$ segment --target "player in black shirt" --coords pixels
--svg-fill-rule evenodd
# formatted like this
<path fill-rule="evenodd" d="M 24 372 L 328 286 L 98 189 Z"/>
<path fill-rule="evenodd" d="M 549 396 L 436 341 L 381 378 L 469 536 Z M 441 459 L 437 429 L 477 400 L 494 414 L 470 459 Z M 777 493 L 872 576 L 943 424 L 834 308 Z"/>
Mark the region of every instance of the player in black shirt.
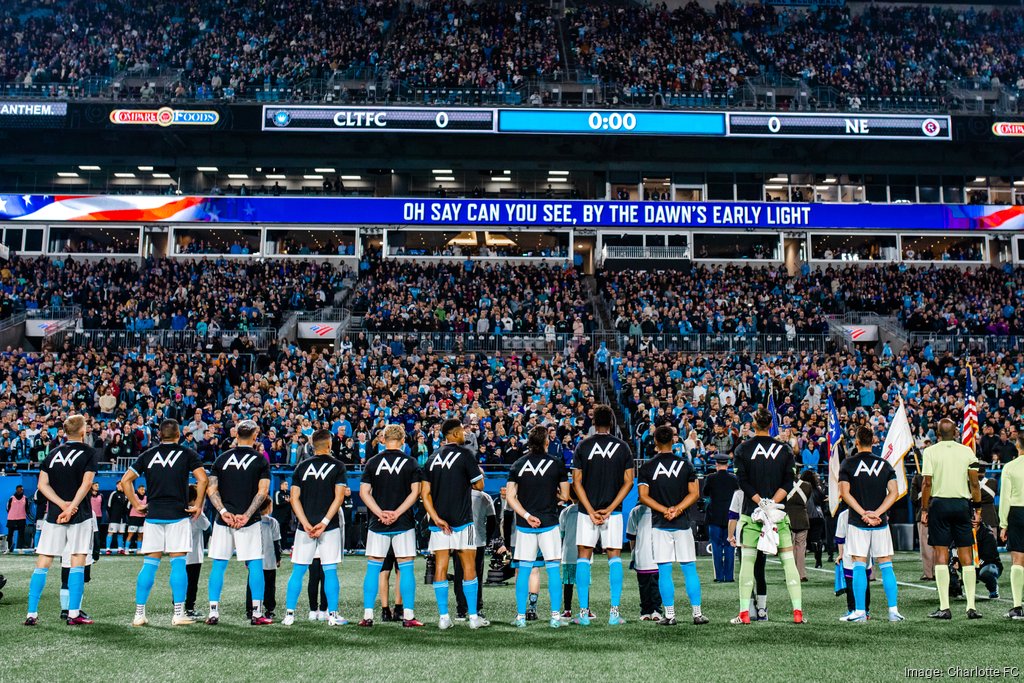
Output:
<path fill-rule="evenodd" d="M 740 593 L 740 613 L 733 623 L 749 624 L 749 601 L 753 586 L 758 543 L 764 523 L 751 517 L 760 508 L 759 515 L 772 519 L 778 531 L 778 553 L 785 573 L 787 587 L 792 603 L 795 623 L 803 623 L 800 576 L 794 559 L 792 533 L 782 503 L 794 483 L 795 458 L 790 448 L 768 435 L 773 420 L 770 412 L 762 407 L 754 414 L 755 436 L 742 443 L 734 452 L 737 477 L 744 496 L 741 518 L 743 525 L 739 589 Z"/>
<path fill-rule="evenodd" d="M 888 524 L 888 511 L 898 498 L 898 488 L 896 472 L 888 462 L 872 454 L 873 432 L 869 427 L 862 426 L 858 429 L 856 441 L 857 452 L 842 463 L 839 474 L 840 495 L 849 508 L 849 527 L 846 538 L 845 549 L 853 563 L 853 587 L 855 610 L 845 621 L 850 622 L 866 622 L 867 560 L 872 557 L 881 573 L 889 609 L 889 621 L 897 622 L 904 620 L 897 607 L 898 588 L 892 562 L 894 551 Z"/>
<path fill-rule="evenodd" d="M 652 538 L 654 558 L 659 570 L 659 587 L 665 609 L 665 618 L 658 623 L 667 626 L 676 626 L 674 603 L 675 589 L 672 574 L 673 562 L 679 562 L 683 572 L 686 590 L 692 607 L 693 623 L 697 625 L 707 624 L 708 620 L 702 613 L 701 606 L 702 600 L 700 583 L 695 564 L 695 544 L 688 511 L 700 496 L 696 474 L 689 462 L 673 453 L 672 448 L 675 431 L 666 424 L 656 428 L 654 434 L 655 456 L 642 465 L 639 472 L 639 502 L 650 508 L 652 516 Z"/>
<path fill-rule="evenodd" d="M 122 490 L 121 482 L 119 480 L 116 484 L 116 490 L 110 493 L 107 501 L 108 517 L 108 523 L 106 545 L 106 554 L 112 554 L 114 536 L 117 536 L 119 554 L 124 554 L 124 537 L 129 507 L 128 500 Z"/>
<path fill-rule="evenodd" d="M 704 479 L 702 495 L 709 500 L 708 511 L 708 532 L 712 551 L 715 576 L 714 582 L 734 582 L 734 568 L 735 550 L 728 540 L 729 508 L 733 497 L 739 486 L 736 476 L 727 469 L 732 460 L 728 454 L 720 454 L 715 458 L 716 470 Z"/>
<path fill-rule="evenodd" d="M 332 437 L 328 430 L 321 429 L 314 432 L 310 439 L 315 455 L 299 463 L 293 473 L 290 495 L 290 504 L 298 522 L 291 556 L 293 569 L 287 585 L 285 627 L 295 623 L 294 613 L 302 590 L 304 577 L 319 550 L 323 573 L 323 587 L 327 601 L 329 626 L 337 626 L 349 623 L 337 613 L 340 587 L 336 566 L 341 562 L 342 541 L 338 515 L 344 502 L 347 483 L 347 473 L 345 465 L 331 456 Z"/>
<path fill-rule="evenodd" d="M 545 426 L 536 426 L 530 432 L 527 443 L 527 454 L 512 465 L 506 488 L 506 504 L 516 515 L 516 538 L 514 559 L 519 563 L 516 581 L 517 616 L 512 625 L 523 629 L 527 624 L 526 615 L 530 577 L 538 552 L 542 555 L 547 572 L 551 605 L 550 627 L 557 628 L 561 626 L 559 605 L 561 588 L 560 563 L 562 555 L 558 502 L 569 500 L 569 484 L 566 470 L 562 461 L 548 455 L 548 432 Z"/>
<path fill-rule="evenodd" d="M 37 549 L 37 563 L 30 582 L 26 626 L 36 626 L 38 617 L 38 604 L 45 585 L 47 574 L 54 558 L 69 553 L 71 557 L 71 567 L 68 579 L 69 602 L 67 623 L 70 627 L 94 623 L 80 613 L 84 593 L 85 565 L 93 545 L 93 523 L 91 505 L 82 503 L 90 492 L 97 468 L 95 451 L 83 442 L 86 426 L 85 417 L 74 414 L 65 421 L 64 428 L 68 441 L 52 450 L 42 464 L 37 488 L 49 502 Z M 43 516 L 37 512 L 37 527 Z"/>
<path fill-rule="evenodd" d="M 394 551 L 400 575 L 400 589 L 404 604 L 403 627 L 424 626 L 414 615 L 415 581 L 413 561 L 416 551 L 414 524 L 412 509 L 420 496 L 422 475 L 415 460 L 402 451 L 405 444 L 405 430 L 401 424 L 390 424 L 382 430 L 382 439 L 386 450 L 369 459 L 365 466 L 360 487 L 360 496 L 367 508 L 370 518 L 366 545 L 367 569 L 363 587 L 364 603 L 364 616 L 359 625 L 365 627 L 373 627 L 373 611 L 379 588 L 379 577 L 384 560 L 390 549 Z"/>
<path fill-rule="evenodd" d="M 609 625 L 625 624 L 619 613 L 623 581 L 621 551 L 623 540 L 622 502 L 633 487 L 634 474 L 632 453 L 627 443 L 611 435 L 615 420 L 613 411 L 606 405 L 596 405 L 593 412 L 594 434 L 580 442 L 575 452 L 573 464 L 573 487 L 579 501 L 577 528 L 578 558 L 576 576 L 580 608 L 579 625 L 590 625 L 589 599 L 593 550 L 599 540 L 609 559 L 610 607 Z"/>
<path fill-rule="evenodd" d="M 441 431 L 445 441 L 428 460 L 421 488 L 422 501 L 431 523 L 429 549 L 435 556 L 434 590 L 439 610 L 439 629 L 444 630 L 452 626 L 448 605 L 449 591 L 448 572 L 450 552 L 457 551 L 463 570 L 463 588 L 467 596 L 470 629 L 488 626 L 489 622 L 479 617 L 477 611 L 478 580 L 476 574 L 476 556 L 477 550 L 472 513 L 472 490 L 483 490 L 484 482 L 483 473 L 473 454 L 463 446 L 466 440 L 462 424 L 458 419 L 448 419 L 442 425 Z"/>
<path fill-rule="evenodd" d="M 174 605 L 173 625 L 189 625 L 195 621 L 186 615 L 184 607 L 187 595 L 187 581 L 186 556 L 192 547 L 192 531 L 190 517 L 197 519 L 203 512 L 208 479 L 197 452 L 180 444 L 180 426 L 176 420 L 168 419 L 160 423 L 159 430 L 160 444 L 142 453 L 122 477 L 122 487 L 133 509 L 146 514 L 141 554 L 147 555 L 138 577 L 136 591 L 136 612 L 132 625 L 138 627 L 148 624 L 145 608 L 162 556 L 166 554 L 171 558 L 170 582 Z M 141 476 L 145 476 L 147 487 L 147 504 L 142 506 L 135 492 L 134 481 Z M 194 503 L 190 504 L 189 479 L 190 475 L 196 479 L 197 496 Z"/>
<path fill-rule="evenodd" d="M 270 469 L 268 460 L 254 448 L 259 431 L 257 424 L 248 418 L 237 425 L 235 447 L 224 452 L 214 463 L 209 477 L 208 498 L 216 513 L 209 551 L 213 565 L 208 586 L 210 608 L 206 624 L 213 625 L 219 624 L 219 603 L 228 562 L 233 554 L 247 565 L 249 590 L 252 597 L 252 625 L 267 625 L 272 621 L 263 615 L 262 606 L 265 587 L 263 569 L 263 541 L 259 511 L 269 494 L 270 480 Z"/>

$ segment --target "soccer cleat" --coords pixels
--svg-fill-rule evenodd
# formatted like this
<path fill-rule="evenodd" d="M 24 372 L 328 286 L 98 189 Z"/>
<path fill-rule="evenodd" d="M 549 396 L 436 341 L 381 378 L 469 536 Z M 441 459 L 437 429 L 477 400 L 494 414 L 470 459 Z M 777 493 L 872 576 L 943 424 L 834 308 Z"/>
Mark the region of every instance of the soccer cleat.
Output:
<path fill-rule="evenodd" d="M 626 620 L 621 617 L 617 610 L 614 610 L 610 613 L 608 621 L 608 625 L 611 626 L 623 625 L 627 623 Z"/>
<path fill-rule="evenodd" d="M 403 628 L 415 628 L 422 627 L 425 625 L 415 618 L 403 620 L 402 624 Z"/>
<path fill-rule="evenodd" d="M 676 626 L 678 621 L 673 617 L 671 618 L 665 618 L 657 623 L 661 626 Z"/>
<path fill-rule="evenodd" d="M 866 623 L 868 619 L 866 613 L 861 612 L 861 613 L 854 612 L 849 615 L 846 619 L 846 623 Z"/>
<path fill-rule="evenodd" d="M 487 619 L 480 615 L 474 616 L 469 616 L 469 625 L 471 629 L 475 630 L 477 629 L 489 627 L 490 623 Z"/>
<path fill-rule="evenodd" d="M 574 622 L 581 626 L 589 626 L 591 622 L 591 613 L 587 610 L 580 610 L 578 619 Z"/>
<path fill-rule="evenodd" d="M 466 621 L 468 617 L 467 613 L 459 612 L 458 612 L 454 620 L 457 622 L 462 622 Z"/>
<path fill-rule="evenodd" d="M 323 622 L 327 620 L 327 612 L 323 611 L 318 611 L 316 614 L 317 618 L 316 620 L 320 622 Z"/>
<path fill-rule="evenodd" d="M 363 619 L 358 622 L 357 626 L 367 628 L 373 627 L 374 623 L 373 619 Z"/>
<path fill-rule="evenodd" d="M 928 617 L 933 619 L 946 620 L 951 620 L 952 618 L 951 610 L 947 608 L 948 609 L 939 609 L 929 614 Z"/>
<path fill-rule="evenodd" d="M 391 621 L 396 623 L 403 621 L 404 610 L 404 606 L 400 604 L 396 604 L 392 609 L 392 616 Z"/>
<path fill-rule="evenodd" d="M 269 625 L 273 623 L 272 619 L 266 616 L 253 616 L 250 620 L 250 624 L 253 626 L 262 626 Z"/>
<path fill-rule="evenodd" d="M 998 591 L 994 591 L 989 593 L 988 598 L 990 600 L 996 600 L 1000 598 L 1000 595 Z"/>
<path fill-rule="evenodd" d="M 212 614 L 207 617 L 205 621 L 206 625 L 214 626 L 219 624 L 219 615 Z"/>
<path fill-rule="evenodd" d="M 198 620 L 203 618 L 201 614 L 193 609 L 191 610 L 186 610 L 186 615 L 193 619 Z"/>
<path fill-rule="evenodd" d="M 60 611 L 60 620 L 62 621 L 66 621 L 70 618 L 69 615 L 69 610 L 65 609 L 64 609 Z"/>
<path fill-rule="evenodd" d="M 92 625 L 94 622 L 83 613 L 80 613 L 77 617 L 67 619 L 65 623 L 69 626 Z"/>
<path fill-rule="evenodd" d="M 281 623 L 285 626 L 292 626 L 295 622 L 295 618 L 294 614 L 287 614 L 284 618 Z"/>
<path fill-rule="evenodd" d="M 349 623 L 348 620 L 341 616 L 336 613 L 331 613 L 333 614 L 329 614 L 327 621 L 328 626 L 334 627 L 347 625 Z"/>
<path fill-rule="evenodd" d="M 905 617 L 898 612 L 889 612 L 888 619 L 891 622 L 897 622 L 904 621 Z"/>
<path fill-rule="evenodd" d="M 142 627 L 148 625 L 148 619 L 143 615 L 136 615 L 132 622 L 132 627 Z"/>
<path fill-rule="evenodd" d="M 709 623 L 709 619 L 702 614 L 693 617 L 693 625 L 704 625 Z"/>
<path fill-rule="evenodd" d="M 517 617 L 511 623 L 514 627 L 519 628 L 527 628 L 527 621 L 525 618 Z"/>
<path fill-rule="evenodd" d="M 562 621 L 567 621 L 572 620 L 572 611 L 570 610 L 566 610 L 562 612 L 561 617 Z"/>
<path fill-rule="evenodd" d="M 38 617 L 27 617 L 23 623 L 24 626 L 38 626 Z"/>
<path fill-rule="evenodd" d="M 768 621 L 768 613 L 766 608 L 758 608 L 756 612 L 756 621 Z"/>
<path fill-rule="evenodd" d="M 806 623 L 806 619 L 804 617 L 802 610 L 793 610 L 793 624 L 802 624 Z M 767 620 L 767 617 L 764 618 Z"/>
<path fill-rule="evenodd" d="M 381 610 L 381 621 L 386 623 L 394 620 L 392 613 L 391 607 L 384 606 Z"/>
<path fill-rule="evenodd" d="M 438 628 L 441 630 L 447 630 L 452 628 L 453 624 L 451 619 L 449 615 L 443 615 L 439 617 Z"/>
<path fill-rule="evenodd" d="M 850 618 L 854 613 L 851 611 L 852 612 L 847 612 L 844 616 L 840 617 L 839 620 L 841 622 L 845 622 L 849 620 Z"/>
<path fill-rule="evenodd" d="M 968 609 L 966 613 L 968 620 L 977 620 L 983 618 L 981 614 L 975 609 Z"/>
<path fill-rule="evenodd" d="M 730 623 L 734 625 L 749 625 L 751 622 L 750 618 L 749 611 L 741 611 L 739 615 L 731 620 Z"/>
<path fill-rule="evenodd" d="M 195 620 L 188 616 L 184 614 L 180 615 L 176 615 L 172 617 L 172 626 L 185 626 L 195 624 Z"/>
<path fill-rule="evenodd" d="M 311 610 L 308 617 L 308 621 L 313 622 L 317 621 L 318 619 L 318 613 L 317 611 L 313 611 Z"/>
<path fill-rule="evenodd" d="M 1024 619 L 1024 607 L 1019 606 L 1017 607 L 1013 607 L 1009 612 L 1005 614 L 1005 618 L 1010 619 L 1016 620 L 1020 620 Z"/>
<path fill-rule="evenodd" d="M 549 621 L 549 628 L 562 628 L 562 622 L 560 618 L 551 618 Z"/>
<path fill-rule="evenodd" d="M 536 621 L 538 617 L 536 609 L 531 607 L 526 610 L 526 621 Z"/>

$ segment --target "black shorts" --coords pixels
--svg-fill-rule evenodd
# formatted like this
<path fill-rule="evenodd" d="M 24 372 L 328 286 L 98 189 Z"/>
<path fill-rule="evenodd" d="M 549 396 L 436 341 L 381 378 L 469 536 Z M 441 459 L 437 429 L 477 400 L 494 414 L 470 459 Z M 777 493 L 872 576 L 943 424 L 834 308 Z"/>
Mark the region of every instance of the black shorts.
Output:
<path fill-rule="evenodd" d="M 1011 507 L 1008 516 L 1007 539 L 1007 549 L 1012 552 L 1024 553 L 1024 507 Z"/>
<path fill-rule="evenodd" d="M 969 548 L 973 546 L 974 542 L 972 523 L 972 512 L 970 501 L 966 499 L 934 498 L 930 501 L 928 520 L 928 544 L 935 547 L 947 547 L 951 545 L 961 548 Z"/>
<path fill-rule="evenodd" d="M 388 552 L 383 561 L 382 567 L 381 571 L 388 572 L 393 571 L 396 566 L 396 558 L 393 547 L 392 549 L 390 546 Z"/>

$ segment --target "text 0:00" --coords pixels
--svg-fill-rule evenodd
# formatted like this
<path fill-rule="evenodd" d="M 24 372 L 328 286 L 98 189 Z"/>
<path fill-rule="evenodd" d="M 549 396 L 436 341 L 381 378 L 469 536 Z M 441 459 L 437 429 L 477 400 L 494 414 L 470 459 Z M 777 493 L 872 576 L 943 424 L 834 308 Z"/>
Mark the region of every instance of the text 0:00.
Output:
<path fill-rule="evenodd" d="M 593 130 L 609 129 L 612 130 L 631 130 L 635 129 L 637 123 L 635 114 L 630 113 L 622 114 L 616 113 L 612 113 L 606 116 L 598 112 L 594 112 L 589 117 L 588 121 L 589 127 Z"/>

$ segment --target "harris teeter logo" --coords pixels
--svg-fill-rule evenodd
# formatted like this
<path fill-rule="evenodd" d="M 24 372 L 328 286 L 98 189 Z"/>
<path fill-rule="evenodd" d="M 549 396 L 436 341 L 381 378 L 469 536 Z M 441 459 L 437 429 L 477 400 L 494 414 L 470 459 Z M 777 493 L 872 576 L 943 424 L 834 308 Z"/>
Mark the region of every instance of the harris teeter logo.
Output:
<path fill-rule="evenodd" d="M 212 126 L 219 122 L 220 117 L 218 111 L 208 110 L 181 110 L 168 107 L 164 107 L 157 109 L 114 109 L 109 116 L 110 122 L 116 125 L 154 125 L 165 127 L 182 125 L 187 126 Z"/>

